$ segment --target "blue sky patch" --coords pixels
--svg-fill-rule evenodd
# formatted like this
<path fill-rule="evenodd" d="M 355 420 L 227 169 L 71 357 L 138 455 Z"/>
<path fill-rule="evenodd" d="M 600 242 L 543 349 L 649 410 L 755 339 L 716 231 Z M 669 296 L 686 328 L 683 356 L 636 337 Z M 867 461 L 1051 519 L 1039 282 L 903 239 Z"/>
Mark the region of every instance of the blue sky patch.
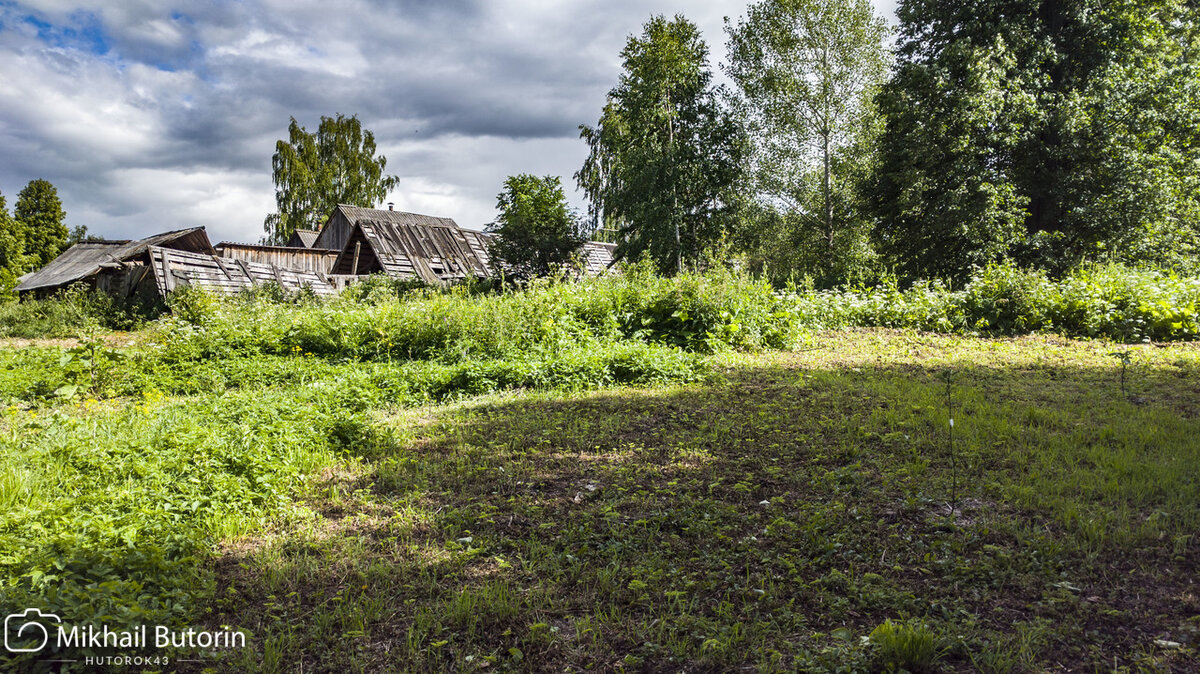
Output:
<path fill-rule="evenodd" d="M 92 12 L 78 11 L 70 15 L 71 26 L 58 26 L 32 15 L 23 16 L 21 21 L 36 30 L 38 39 L 52 47 L 84 51 L 94 55 L 106 55 L 109 51 L 110 47 L 99 17 Z"/>

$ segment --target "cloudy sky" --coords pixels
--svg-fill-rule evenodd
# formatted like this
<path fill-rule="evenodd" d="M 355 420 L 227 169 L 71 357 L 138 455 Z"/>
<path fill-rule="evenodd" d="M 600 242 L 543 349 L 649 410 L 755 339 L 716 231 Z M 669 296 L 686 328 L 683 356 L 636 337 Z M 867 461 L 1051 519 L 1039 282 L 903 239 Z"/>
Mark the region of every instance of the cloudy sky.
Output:
<path fill-rule="evenodd" d="M 494 219 L 495 196 L 506 176 L 519 173 L 563 175 L 567 187 L 586 153 L 576 127 L 594 122 L 620 70 L 619 50 L 651 14 L 685 14 L 704 31 L 715 64 L 724 57 L 723 16 L 742 16 L 746 2 L 707 0 L 267 0 L 187 2 L 180 0 L 44 0 L 33 2 L 0 1 L 0 189 L 11 211 L 18 191 L 31 179 L 44 178 L 57 185 L 69 223 L 112 238 L 128 238 L 180 227 L 206 224 L 213 240 L 256 241 L 275 202 L 270 167 L 275 141 L 285 136 L 290 115 L 312 130 L 322 115 L 355 114 L 373 133 L 400 185 L 388 198 L 400 209 L 455 218 L 460 225 L 477 228 Z M 873 0 L 878 10 L 891 20 L 894 0 Z"/>

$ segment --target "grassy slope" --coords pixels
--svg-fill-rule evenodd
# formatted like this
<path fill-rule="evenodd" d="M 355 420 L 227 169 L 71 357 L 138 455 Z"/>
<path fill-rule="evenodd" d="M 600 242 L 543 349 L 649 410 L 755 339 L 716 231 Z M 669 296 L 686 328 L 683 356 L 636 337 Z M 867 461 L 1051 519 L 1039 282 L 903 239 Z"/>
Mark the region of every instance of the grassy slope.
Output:
<path fill-rule="evenodd" d="M 1108 345 L 1041 338 L 994 340 L 851 331 L 820 334 L 810 352 L 726 357 L 721 381 L 691 386 L 578 394 L 523 393 L 385 414 L 391 440 L 327 473 L 306 518 L 289 518 L 265 534 L 229 540 L 216 564 L 217 594 L 206 621 L 252 629 L 252 647 L 220 668 L 278 671 L 612 670 L 728 671 L 740 667 L 850 671 L 882 665 L 883 649 L 860 640 L 886 619 L 908 622 L 909 634 L 934 636 L 942 652 L 933 668 L 994 671 L 1136 667 L 1195 672 L 1200 625 L 1200 349 L 1193 345 L 1137 349 L 1122 393 L 1119 364 Z M 951 371 L 957 453 L 953 471 L 947 448 L 946 371 Z M 1183 648 L 1162 648 L 1155 640 L 1182 642 Z M 947 507 L 957 481 L 957 511 Z"/>

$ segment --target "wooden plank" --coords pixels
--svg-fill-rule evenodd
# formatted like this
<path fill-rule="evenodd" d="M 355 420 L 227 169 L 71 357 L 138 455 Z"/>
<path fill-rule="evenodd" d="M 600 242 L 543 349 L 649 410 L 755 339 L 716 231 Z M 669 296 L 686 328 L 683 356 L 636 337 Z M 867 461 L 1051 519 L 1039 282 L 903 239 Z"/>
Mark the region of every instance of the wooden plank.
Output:
<path fill-rule="evenodd" d="M 248 267 L 246 262 L 240 259 L 235 260 L 242 272 L 246 277 L 250 286 L 252 287 L 256 285 L 256 281 L 254 277 L 251 273 Z"/>
<path fill-rule="evenodd" d="M 165 281 L 167 293 L 173 292 L 175 288 L 175 281 L 171 267 L 169 256 L 164 250 L 162 256 L 163 276 Z"/>

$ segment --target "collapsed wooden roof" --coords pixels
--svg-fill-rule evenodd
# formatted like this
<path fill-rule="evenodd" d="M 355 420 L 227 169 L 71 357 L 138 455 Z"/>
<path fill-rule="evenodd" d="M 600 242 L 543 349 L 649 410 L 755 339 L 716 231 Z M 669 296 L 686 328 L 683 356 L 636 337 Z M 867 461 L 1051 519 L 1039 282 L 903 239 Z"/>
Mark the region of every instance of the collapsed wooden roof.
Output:
<path fill-rule="evenodd" d="M 616 244 L 593 241 L 588 241 L 583 246 L 581 250 L 586 268 L 586 273 L 595 276 L 611 272 L 615 259 Z"/>
<path fill-rule="evenodd" d="M 158 234 L 138 240 L 98 241 L 77 243 L 41 269 L 24 276 L 16 288 L 17 292 L 22 292 L 66 286 L 94 275 L 106 268 L 118 268 L 146 253 L 152 247 L 162 247 L 208 254 L 215 252 L 203 227 L 195 227 Z"/>
<path fill-rule="evenodd" d="M 308 286 L 318 295 L 326 296 L 335 294 L 335 290 L 323 273 L 282 268 L 275 265 L 194 253 L 151 246 L 149 250 L 150 265 L 159 294 L 166 296 L 182 285 L 195 286 L 226 294 L 232 294 L 264 283 L 275 282 L 287 292 L 299 291 Z"/>
<path fill-rule="evenodd" d="M 382 273 L 401 279 L 419 278 L 429 283 L 447 282 L 475 277 L 482 278 L 490 275 L 487 249 L 479 232 L 459 228 L 452 220 L 419 215 L 422 220 L 405 221 L 399 218 L 357 220 L 331 270 L 334 275 L 359 275 Z M 393 211 L 377 211 L 377 213 L 398 213 Z"/>
<path fill-rule="evenodd" d="M 391 210 L 382 210 L 342 204 L 338 206 L 326 221 L 312 247 L 342 251 L 358 223 L 369 221 L 394 225 L 414 225 L 419 226 L 460 228 L 452 219 Z"/>
<path fill-rule="evenodd" d="M 430 283 L 449 282 L 473 277 L 485 278 L 493 273 L 487 242 L 494 234 L 460 228 L 452 219 L 391 210 L 380 210 L 340 204 L 331 215 L 314 244 L 318 248 L 335 248 L 340 252 L 329 271 L 334 276 L 360 276 L 380 272 L 399 279 L 420 279 Z M 581 250 L 588 275 L 600 275 L 612 267 L 615 245 L 588 241 Z"/>

